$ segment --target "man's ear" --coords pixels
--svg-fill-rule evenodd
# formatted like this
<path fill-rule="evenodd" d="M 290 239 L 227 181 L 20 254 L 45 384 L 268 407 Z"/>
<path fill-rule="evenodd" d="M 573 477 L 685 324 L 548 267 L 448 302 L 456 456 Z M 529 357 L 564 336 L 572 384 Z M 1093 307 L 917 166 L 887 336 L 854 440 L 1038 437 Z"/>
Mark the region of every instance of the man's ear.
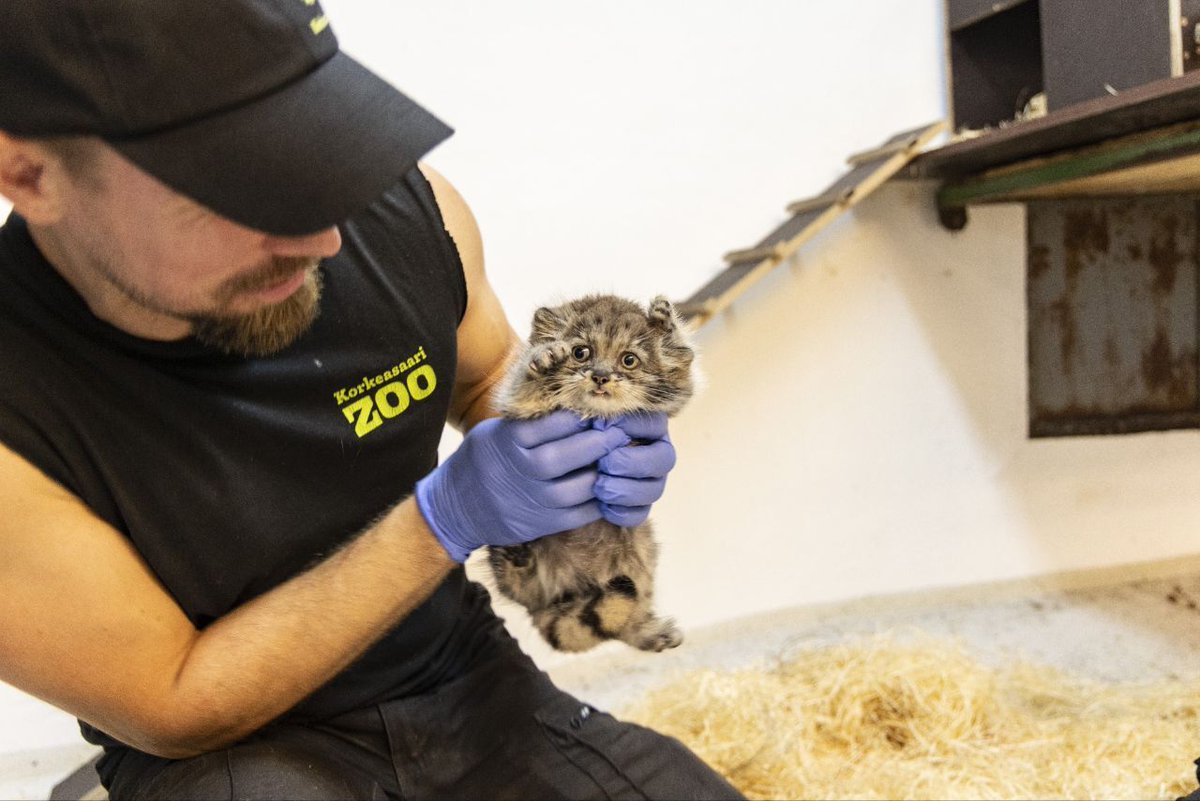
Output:
<path fill-rule="evenodd" d="M 70 184 L 69 176 L 61 159 L 45 146 L 33 140 L 16 138 L 0 130 L 0 193 L 11 201 L 15 211 L 31 223 L 42 225 L 57 222 L 62 216 L 65 205 L 65 196 Z"/>

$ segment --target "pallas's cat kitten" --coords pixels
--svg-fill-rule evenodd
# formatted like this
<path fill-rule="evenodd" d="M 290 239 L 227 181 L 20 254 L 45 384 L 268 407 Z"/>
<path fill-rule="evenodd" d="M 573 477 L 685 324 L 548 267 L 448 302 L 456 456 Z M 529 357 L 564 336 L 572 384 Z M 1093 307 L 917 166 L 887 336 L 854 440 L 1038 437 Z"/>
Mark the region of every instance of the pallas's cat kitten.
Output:
<path fill-rule="evenodd" d="M 693 352 L 671 303 L 659 296 L 646 308 L 612 295 L 592 295 L 535 313 L 530 337 L 498 392 L 498 410 L 509 418 L 530 419 L 564 408 L 587 418 L 609 419 L 642 411 L 677 413 L 693 393 Z M 683 636 L 671 620 L 657 617 L 652 609 L 653 579 L 657 550 L 649 522 L 626 528 L 602 520 L 518 546 L 489 548 L 489 560 L 501 593 L 526 607 L 540 633 L 556 650 L 584 651 L 607 639 L 618 639 L 643 650 L 658 651 L 679 645 Z"/>

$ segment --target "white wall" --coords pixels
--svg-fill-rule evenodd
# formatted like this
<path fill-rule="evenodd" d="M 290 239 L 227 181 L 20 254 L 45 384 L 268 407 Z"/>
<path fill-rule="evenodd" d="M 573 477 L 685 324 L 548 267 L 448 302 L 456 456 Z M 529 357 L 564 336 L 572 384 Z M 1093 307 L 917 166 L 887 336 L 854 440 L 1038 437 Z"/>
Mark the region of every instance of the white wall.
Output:
<path fill-rule="evenodd" d="M 1034 442 L 1025 438 L 1023 216 L 1019 206 L 975 210 L 967 230 L 951 236 L 932 218 L 930 186 L 892 183 L 805 247 L 796 262 L 777 271 L 699 335 L 709 386 L 672 427 L 682 460 L 655 515 L 663 542 L 659 605 L 691 627 L 778 607 L 1169 557 L 1191 551 L 1200 505 L 1188 491 L 1200 485 L 1200 434 L 1189 432 Z M 853 4 L 802 0 L 611 0 L 603 5 L 530 0 L 386 4 L 365 0 L 324 0 L 344 47 L 449 121 L 459 132 L 430 158 L 471 201 L 482 228 L 493 281 L 519 330 L 535 306 L 590 290 L 684 298 L 721 268 L 720 253 L 752 244 L 783 218 L 786 202 L 813 194 L 841 173 L 845 156 L 944 114 L 940 0 L 862 0 Z M 69 724 L 47 713 L 44 740 L 54 740 Z M 34 747 L 12 730 L 0 751 Z M 17 702 L 0 699 L 4 720 Z"/>
<path fill-rule="evenodd" d="M 698 624 L 753 611 L 870 595 L 993 581 L 1180 556 L 1194 551 L 1200 516 L 1200 431 L 1030 441 L 1026 435 L 1024 214 L 1018 206 L 974 209 L 968 229 L 955 236 L 940 230 L 932 209 L 932 185 L 890 184 L 859 207 L 853 216 L 814 240 L 795 264 L 770 277 L 701 337 L 711 385 L 673 427 L 684 456 L 657 513 L 668 549 L 662 565 L 663 605 Z"/>
<path fill-rule="evenodd" d="M 845 156 L 899 131 L 943 117 L 940 0 L 868 0 L 854 4 L 803 0 L 615 0 L 600 4 L 565 3 L 560 0 L 449 0 L 385 5 L 374 0 L 324 1 L 344 48 L 434 111 L 458 130 L 429 160 L 462 190 L 481 223 L 494 282 L 515 320 L 523 321 L 543 301 L 595 289 L 612 289 L 638 297 L 664 292 L 679 298 L 699 287 L 720 265 L 721 253 L 753 242 L 781 216 L 785 203 L 814 192 L 839 175 Z"/>
<path fill-rule="evenodd" d="M 805 248 L 796 263 L 777 272 L 699 336 L 710 387 L 673 426 L 683 459 L 655 515 L 665 547 L 660 573 L 661 606 L 691 627 L 778 607 L 1165 558 L 1188 553 L 1200 506 L 1187 492 L 1200 476 L 1197 432 L 1049 441 L 1025 437 L 1024 213 L 1016 206 L 976 210 L 968 230 L 951 236 L 932 217 L 931 185 L 891 185 Z M 457 183 L 479 217 L 493 280 L 519 329 L 536 305 L 593 289 L 684 298 L 720 269 L 720 253 L 752 244 L 782 219 L 785 202 L 814 193 L 843 171 L 845 155 L 945 114 L 940 4 L 876 0 L 852 4 L 788 0 L 618 1 L 587 9 L 548 0 L 503 4 L 464 0 L 384 11 L 365 0 L 326 1 L 344 46 L 459 129 L 429 160 Z"/>

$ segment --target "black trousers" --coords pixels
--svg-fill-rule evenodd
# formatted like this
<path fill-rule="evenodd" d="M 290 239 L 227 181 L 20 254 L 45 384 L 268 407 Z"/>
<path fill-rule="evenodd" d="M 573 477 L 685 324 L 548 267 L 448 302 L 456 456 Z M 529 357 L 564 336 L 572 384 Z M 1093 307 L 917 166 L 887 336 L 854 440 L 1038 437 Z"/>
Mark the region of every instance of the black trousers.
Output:
<path fill-rule="evenodd" d="M 1200 787 L 1187 795 L 1176 800 L 1179 801 L 1200 801 Z M 1193 761 L 1197 767 L 1197 782 L 1200 783 L 1200 758 Z"/>
<path fill-rule="evenodd" d="M 110 799 L 598 799 L 731 799 L 743 796 L 679 742 L 634 724 L 621 722 L 556 688 L 528 657 L 514 648 L 427 694 L 357 710 L 314 725 L 274 724 L 234 747 L 184 760 L 125 761 L 109 786 Z"/>

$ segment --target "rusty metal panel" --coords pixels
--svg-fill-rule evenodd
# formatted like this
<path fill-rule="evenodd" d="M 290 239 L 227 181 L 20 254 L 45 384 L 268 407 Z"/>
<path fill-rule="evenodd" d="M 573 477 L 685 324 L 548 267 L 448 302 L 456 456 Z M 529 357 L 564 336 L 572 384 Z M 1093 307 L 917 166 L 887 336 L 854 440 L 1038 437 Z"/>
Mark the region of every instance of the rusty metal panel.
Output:
<path fill-rule="evenodd" d="M 1200 417 L 1197 351 L 1197 272 L 1199 199 L 1189 194 L 1157 197 L 1050 200 L 1027 204 L 1028 257 L 1027 268 L 1030 435 L 1034 436 L 1116 433 L 1197 426 Z"/>

